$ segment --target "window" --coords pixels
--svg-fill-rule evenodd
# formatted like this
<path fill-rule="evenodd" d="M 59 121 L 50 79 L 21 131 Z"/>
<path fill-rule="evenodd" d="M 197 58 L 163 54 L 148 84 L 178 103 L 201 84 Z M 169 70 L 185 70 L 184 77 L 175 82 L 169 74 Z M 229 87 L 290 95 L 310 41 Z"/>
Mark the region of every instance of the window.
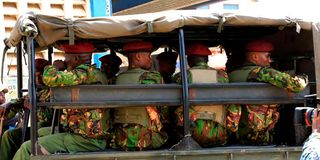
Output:
<path fill-rule="evenodd" d="M 223 4 L 223 9 L 226 10 L 239 10 L 239 4 Z"/>
<path fill-rule="evenodd" d="M 199 6 L 195 9 L 209 9 L 209 5 L 200 5 L 202 6 Z"/>

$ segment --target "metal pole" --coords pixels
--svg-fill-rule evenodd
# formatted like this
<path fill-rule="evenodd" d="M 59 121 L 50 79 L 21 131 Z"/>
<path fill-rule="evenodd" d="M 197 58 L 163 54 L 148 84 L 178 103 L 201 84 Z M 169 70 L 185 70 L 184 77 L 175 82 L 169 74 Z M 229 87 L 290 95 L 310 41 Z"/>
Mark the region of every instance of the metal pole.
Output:
<path fill-rule="evenodd" d="M 52 62 L 52 57 L 53 51 L 53 47 L 49 47 L 48 50 L 48 60 L 51 64 Z"/>
<path fill-rule="evenodd" d="M 190 130 L 189 113 L 189 107 L 190 105 L 188 99 L 189 99 L 188 90 L 188 82 L 186 58 L 185 49 L 184 36 L 184 32 L 182 28 L 180 29 L 179 30 L 179 42 L 180 54 L 180 66 L 182 83 L 182 87 L 183 103 L 183 110 L 184 128 L 184 136 L 190 135 Z"/>
<path fill-rule="evenodd" d="M 23 94 L 23 81 L 22 64 L 22 42 L 20 42 L 17 46 L 17 90 L 18 98 L 22 98 Z M 23 120 L 22 135 L 21 140 L 22 144 L 25 140 L 25 137 L 28 125 L 29 116 L 30 112 L 29 109 L 24 109 Z"/>
<path fill-rule="evenodd" d="M 17 94 L 18 98 L 22 98 L 23 94 L 22 90 L 23 86 L 22 82 L 23 82 L 22 64 L 22 42 L 20 42 L 17 46 Z"/>
<path fill-rule="evenodd" d="M 179 143 L 172 146 L 170 150 L 192 150 L 201 148 L 201 147 L 192 137 L 190 133 L 190 126 L 189 111 L 190 105 L 189 101 L 188 88 L 188 82 L 187 67 L 185 50 L 184 35 L 184 31 L 181 27 L 179 30 L 179 42 L 180 54 L 179 52 L 180 58 L 180 65 L 182 84 L 182 91 L 183 103 L 183 107 L 184 131 L 184 135 L 183 139 L 181 139 Z"/>
<path fill-rule="evenodd" d="M 35 55 L 34 42 L 33 38 L 27 37 L 27 52 L 29 56 L 28 55 L 29 73 L 29 88 L 28 92 L 29 96 L 29 102 L 31 105 L 31 135 L 30 133 L 31 141 L 31 153 L 32 155 L 36 155 L 36 151 L 37 133 L 37 124 L 36 101 L 36 91 L 35 68 L 35 64 L 34 59 L 35 61 Z"/>

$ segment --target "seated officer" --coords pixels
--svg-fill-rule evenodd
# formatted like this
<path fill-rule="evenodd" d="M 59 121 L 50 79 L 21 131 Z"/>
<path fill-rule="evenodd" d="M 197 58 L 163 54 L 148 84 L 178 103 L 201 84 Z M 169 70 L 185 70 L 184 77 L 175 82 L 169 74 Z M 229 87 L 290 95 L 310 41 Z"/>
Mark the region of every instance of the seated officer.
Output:
<path fill-rule="evenodd" d="M 106 77 L 107 75 L 108 80 L 108 84 L 115 84 L 116 76 L 120 69 L 120 65 L 122 64 L 122 60 L 115 54 L 108 54 L 110 55 L 105 55 L 99 58 L 99 59 L 101 62 L 101 66 L 100 71 L 104 73 L 105 73 Z"/>
<path fill-rule="evenodd" d="M 11 129 L 4 132 L 3 137 L 1 141 L 1 145 L 0 150 L 1 160 L 11 160 L 16 152 L 22 144 L 22 136 L 23 128 L 14 128 L 16 129 Z M 42 74 L 44 67 L 50 64 L 47 60 L 43 59 L 36 59 L 35 62 L 36 75 L 37 93 L 37 100 L 40 102 L 48 102 L 49 94 L 48 90 L 44 85 L 40 90 L 40 86 L 43 84 L 41 80 Z M 40 136 L 49 135 L 49 129 L 51 124 L 52 118 L 52 109 L 45 107 L 38 107 L 37 109 L 38 129 L 39 127 L 38 134 Z M 22 108 L 30 109 L 29 100 L 27 95 L 21 99 L 15 99 L 10 101 L 10 111 L 14 116 L 16 112 L 21 112 Z M 30 139 L 30 127 L 26 129 L 25 137 L 26 141 Z"/>
<path fill-rule="evenodd" d="M 293 77 L 288 74 L 278 71 L 270 67 L 271 60 L 270 56 L 274 46 L 269 42 L 257 40 L 250 42 L 246 45 L 246 63 L 241 67 L 232 71 L 229 75 L 230 82 L 265 82 L 284 89 L 289 92 L 298 92 L 304 89 L 308 83 L 306 78 Z M 273 137 L 273 129 L 279 118 L 278 105 L 275 104 L 271 105 L 230 105 L 227 111 L 227 124 L 230 131 L 236 133 L 236 137 L 239 139 L 241 144 L 261 144 L 266 145 L 272 143 Z"/>
<path fill-rule="evenodd" d="M 95 65 L 91 65 L 92 53 L 95 49 L 92 43 L 86 42 L 79 42 L 75 45 L 62 44 L 61 47 L 65 52 L 65 62 L 56 63 L 56 65 L 50 65 L 44 68 L 43 79 L 44 84 L 50 87 L 72 86 L 82 84 L 96 84 L 94 83 L 108 84 L 106 75 L 102 73 L 99 69 L 97 69 Z M 63 67 L 64 63 L 66 66 L 67 71 L 60 71 L 58 67 Z"/>
<path fill-rule="evenodd" d="M 161 123 L 157 108 L 154 106 L 129 106 L 131 107 L 116 108 L 114 109 L 113 122 L 114 122 L 115 134 L 114 141 L 117 147 L 119 147 L 125 150 L 141 150 L 159 148 L 166 142 L 167 138 L 167 134 L 162 131 L 162 123 Z M 151 59 L 150 55 L 153 50 L 153 44 L 149 42 L 139 41 L 135 41 L 124 44 L 123 51 L 128 55 L 129 66 L 127 71 L 119 75 L 116 80 L 116 84 L 158 84 L 162 83 L 162 79 L 159 72 L 154 72 L 148 71 L 151 66 Z"/>
<path fill-rule="evenodd" d="M 227 136 L 225 122 L 225 110 L 223 105 L 212 105 L 208 106 L 191 106 L 189 111 L 191 123 L 194 125 L 191 132 L 194 139 L 203 147 L 208 147 L 224 145 L 227 141 Z M 192 43 L 186 47 L 187 60 L 190 67 L 188 71 L 188 83 L 223 83 L 228 82 L 227 74 L 221 70 L 217 70 L 213 69 L 208 66 L 208 55 L 211 55 L 211 51 L 204 44 L 198 43 Z M 181 128 L 183 125 L 183 108 L 181 107 L 175 111 L 176 125 Z M 181 83 L 181 77 L 180 73 L 174 76 L 175 83 Z"/>
<path fill-rule="evenodd" d="M 89 109 L 84 108 L 80 109 L 64 109 L 61 118 L 61 124 L 66 132 L 64 133 L 58 133 L 38 138 L 38 142 L 40 149 L 40 154 L 52 154 L 58 152 L 64 152 L 71 153 L 87 151 L 98 151 L 106 148 L 106 141 L 109 137 L 109 130 L 110 126 L 109 109 Z M 91 43 L 85 42 L 81 42 L 71 46 L 65 45 L 63 49 L 67 52 L 65 55 L 65 62 L 55 60 L 54 65 L 47 66 L 44 71 L 43 78 L 45 84 L 51 86 L 59 86 L 83 84 L 98 83 L 98 82 L 106 84 L 107 83 L 107 79 L 105 75 L 94 67 L 87 64 L 91 64 L 91 53 L 94 47 Z M 22 144 L 22 145 L 15 155 L 13 159 L 17 160 L 30 159 L 31 149 L 31 142 L 28 141 Z M 67 68 L 67 72 L 59 71 L 65 68 Z M 67 67 L 63 65 L 66 63 Z"/>
<path fill-rule="evenodd" d="M 157 55 L 157 57 L 156 57 L 158 61 L 159 67 L 158 65 L 158 70 L 163 78 L 165 83 L 172 83 L 172 75 L 174 74 L 176 67 L 176 63 L 178 55 L 178 54 L 179 53 L 170 51 L 166 51 Z"/>

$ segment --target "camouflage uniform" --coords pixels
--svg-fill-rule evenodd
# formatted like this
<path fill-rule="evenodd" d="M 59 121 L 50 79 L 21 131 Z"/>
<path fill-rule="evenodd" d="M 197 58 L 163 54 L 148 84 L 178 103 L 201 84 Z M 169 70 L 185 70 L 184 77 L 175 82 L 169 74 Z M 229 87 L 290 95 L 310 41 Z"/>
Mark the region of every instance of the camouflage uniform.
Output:
<path fill-rule="evenodd" d="M 318 133 L 312 133 L 309 137 L 304 144 L 303 148 L 302 156 L 301 154 L 300 160 L 316 160 L 320 159 L 320 134 Z"/>
<path fill-rule="evenodd" d="M 107 139 L 109 136 L 110 120 L 109 109 L 63 109 L 63 113 L 61 116 L 60 123 L 65 131 L 81 135 L 85 137 L 92 138 Z"/>
<path fill-rule="evenodd" d="M 63 152 L 72 153 L 86 151 L 96 151 L 106 149 L 106 140 L 109 136 L 110 121 L 108 121 L 109 117 L 109 109 L 66 109 L 61 117 L 61 121 L 63 128 L 68 132 L 64 133 L 58 133 L 38 138 L 38 144 L 50 153 Z M 44 84 L 45 84 L 51 87 L 84 84 L 100 83 L 107 84 L 107 77 L 101 72 L 95 68 L 95 66 L 80 65 L 73 70 L 64 72 L 59 70 L 53 66 L 47 66 L 44 71 L 43 78 Z M 22 145 L 15 155 L 13 159 L 29 159 L 31 152 L 31 142 L 28 141 L 22 144 Z"/>
<path fill-rule="evenodd" d="M 4 133 L 1 142 L 1 146 L 0 150 L 1 160 L 11 160 L 13 157 L 16 151 L 18 150 L 22 143 L 22 128 L 15 128 L 17 129 L 8 130 Z M 38 128 L 40 128 L 38 131 L 39 136 L 47 135 L 49 132 L 49 128 L 45 128 L 51 125 L 52 119 L 53 118 L 52 109 L 48 108 L 44 106 L 42 106 L 38 108 L 37 112 Z M 28 96 L 26 96 L 22 99 L 18 99 L 12 100 L 13 108 L 11 108 L 12 113 L 11 111 L 12 117 L 13 116 L 18 112 L 22 111 L 22 106 L 26 104 L 23 103 L 28 103 Z M 50 94 L 49 93 L 49 89 L 43 89 L 39 91 L 37 91 L 37 100 L 40 102 L 48 102 Z M 24 139 L 28 140 L 29 138 L 30 128 L 27 128 L 26 133 L 26 138 Z M 44 127 L 43 129 L 41 128 Z"/>
<path fill-rule="evenodd" d="M 236 132 L 241 144 L 261 144 L 265 145 L 273 142 L 273 129 L 279 118 L 278 105 L 274 104 L 272 105 L 230 105 L 227 109 L 227 125 L 230 132 Z M 298 92 L 304 89 L 306 85 L 302 82 L 300 78 L 296 77 L 292 77 L 285 73 L 276 70 L 269 67 L 264 67 L 258 66 L 254 64 L 248 63 L 242 67 L 230 73 L 229 76 L 230 82 L 264 82 L 269 83 L 278 87 L 286 89 L 292 92 Z"/>
<path fill-rule="evenodd" d="M 162 131 L 162 125 L 158 111 L 155 106 L 129 106 L 131 107 L 119 108 L 114 109 L 114 123 L 115 133 L 113 141 L 115 145 L 125 150 L 142 150 L 147 149 L 158 148 L 162 146 L 167 140 L 167 134 Z M 160 84 L 162 80 L 159 72 L 151 72 L 141 69 L 137 68 L 135 69 L 131 69 L 121 74 L 117 77 L 116 84 Z"/>
<path fill-rule="evenodd" d="M 225 123 L 225 110 L 223 105 L 218 105 L 214 106 L 191 106 L 189 111 L 189 115 L 192 125 L 191 132 L 194 139 L 203 147 L 207 147 L 218 146 L 226 144 L 227 140 L 227 135 Z M 219 70 L 215 70 L 208 67 L 207 63 L 202 62 L 191 68 L 188 72 L 188 83 L 217 83 L 215 82 L 223 83 L 227 83 L 228 79 L 227 74 L 223 71 Z M 182 138 L 183 116 L 183 107 L 179 107 L 175 112 L 175 118 L 176 118 L 175 122 L 176 126 L 181 129 L 176 133 L 180 133 L 180 138 Z M 208 79 L 207 79 L 202 82 L 198 82 L 197 78 L 202 77 L 209 78 L 206 76 L 192 76 L 193 70 L 197 70 L 201 73 L 206 75 L 211 74 L 216 78 L 216 81 L 208 82 Z M 173 79 L 176 83 L 181 83 L 181 78 L 180 74 L 176 74 Z"/>
<path fill-rule="evenodd" d="M 42 80 L 43 80 L 44 84 L 50 87 L 51 87 L 72 86 L 82 84 L 91 84 L 98 83 L 107 84 L 108 82 L 105 74 L 104 74 L 97 69 L 95 65 L 86 65 L 82 64 L 77 67 L 73 70 L 69 71 L 59 71 L 55 66 L 51 65 L 45 67 Z"/>

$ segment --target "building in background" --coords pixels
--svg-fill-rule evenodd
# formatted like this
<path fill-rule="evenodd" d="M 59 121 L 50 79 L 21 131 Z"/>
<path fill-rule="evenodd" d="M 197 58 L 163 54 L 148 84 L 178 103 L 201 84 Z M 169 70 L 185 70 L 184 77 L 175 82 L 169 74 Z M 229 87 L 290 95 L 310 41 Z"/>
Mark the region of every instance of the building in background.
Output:
<path fill-rule="evenodd" d="M 9 36 L 19 16 L 27 12 L 34 11 L 32 12 L 51 15 L 62 17 L 71 18 L 85 18 L 91 16 L 90 4 L 90 0 L 1 0 L 0 5 L 0 19 L 1 23 L 0 28 L 0 51 L 3 52 L 4 44 L 2 43 L 3 39 Z M 17 82 L 16 78 L 17 74 L 16 54 L 14 48 L 11 48 L 6 55 L 6 59 L 4 65 L 4 83 L 0 85 L 0 87 L 7 87 L 9 90 L 9 94 L 7 94 L 7 99 L 16 98 L 17 96 Z M 23 67 L 23 88 L 27 88 L 28 82 L 28 72 L 27 65 L 25 61 L 23 61 L 24 66 Z M 54 56 L 58 59 L 63 59 L 63 53 L 58 50 L 54 50 Z M 47 58 L 47 51 L 36 53 L 36 58 Z M 2 60 L 2 54 L 0 55 L 0 59 Z M 24 58 L 27 59 L 27 56 Z"/>
<path fill-rule="evenodd" d="M 123 15 L 143 13 L 148 13 L 169 10 L 194 9 L 213 9 L 218 12 L 224 12 L 224 13 L 228 12 L 233 13 L 238 12 L 255 9 L 257 5 L 258 0 L 137 0 L 133 2 L 125 0 L 113 0 L 113 15 Z"/>

